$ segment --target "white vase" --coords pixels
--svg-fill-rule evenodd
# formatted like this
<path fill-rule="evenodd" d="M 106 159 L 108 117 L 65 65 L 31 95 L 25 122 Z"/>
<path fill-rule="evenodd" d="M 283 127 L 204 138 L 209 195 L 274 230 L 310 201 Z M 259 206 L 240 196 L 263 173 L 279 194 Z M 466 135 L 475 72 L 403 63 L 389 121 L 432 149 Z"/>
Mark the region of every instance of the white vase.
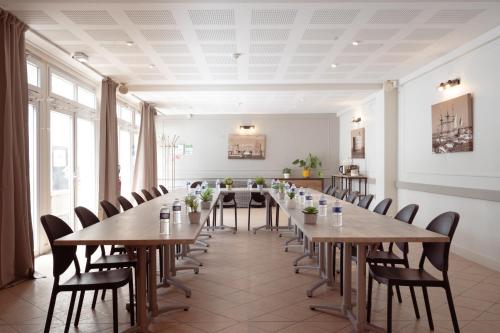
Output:
<path fill-rule="evenodd" d="M 286 208 L 291 209 L 295 209 L 296 207 L 296 200 L 294 199 L 288 199 L 286 202 Z"/>
<path fill-rule="evenodd" d="M 289 179 L 290 177 L 290 173 L 284 173 L 283 176 L 284 179 Z"/>
<path fill-rule="evenodd" d="M 281 201 L 285 199 L 285 193 L 283 192 L 279 192 L 278 195 L 279 200 L 281 200 Z"/>
<path fill-rule="evenodd" d="M 305 214 L 304 212 L 304 224 L 316 224 L 317 220 L 317 214 Z"/>
<path fill-rule="evenodd" d="M 262 184 L 258 184 L 257 187 L 257 188 L 260 192 L 261 190 L 262 192 L 263 186 Z"/>
<path fill-rule="evenodd" d="M 198 224 L 200 222 L 201 214 L 200 212 L 189 212 L 188 214 L 189 220 L 191 224 Z"/>
<path fill-rule="evenodd" d="M 201 204 L 201 208 L 205 210 L 206 210 L 210 209 L 211 203 L 211 201 L 202 201 Z"/>

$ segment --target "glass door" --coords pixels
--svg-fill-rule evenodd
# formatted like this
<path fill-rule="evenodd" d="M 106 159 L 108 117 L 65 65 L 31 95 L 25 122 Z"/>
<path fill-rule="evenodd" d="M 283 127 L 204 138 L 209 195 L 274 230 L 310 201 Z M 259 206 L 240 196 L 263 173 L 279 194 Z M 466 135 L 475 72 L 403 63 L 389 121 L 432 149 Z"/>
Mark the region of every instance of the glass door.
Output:
<path fill-rule="evenodd" d="M 95 125 L 94 121 L 90 119 L 78 117 L 76 125 L 76 158 L 76 194 L 76 206 L 83 206 L 94 212 L 97 212 L 97 202 L 98 200 L 97 195 L 96 158 Z"/>
<path fill-rule="evenodd" d="M 74 157 L 73 150 L 73 116 L 69 114 L 54 111 L 50 111 L 50 210 L 52 214 L 67 222 L 70 226 L 74 227 L 74 223 L 73 204 L 74 200 L 73 189 L 73 161 Z"/>
<path fill-rule="evenodd" d="M 30 196 L 31 214 L 34 245 L 34 254 L 37 255 L 40 253 L 39 242 L 38 223 L 39 219 L 38 212 L 38 169 L 38 125 L 38 102 L 30 102 L 28 106 L 28 123 L 29 145 L 29 166 Z"/>

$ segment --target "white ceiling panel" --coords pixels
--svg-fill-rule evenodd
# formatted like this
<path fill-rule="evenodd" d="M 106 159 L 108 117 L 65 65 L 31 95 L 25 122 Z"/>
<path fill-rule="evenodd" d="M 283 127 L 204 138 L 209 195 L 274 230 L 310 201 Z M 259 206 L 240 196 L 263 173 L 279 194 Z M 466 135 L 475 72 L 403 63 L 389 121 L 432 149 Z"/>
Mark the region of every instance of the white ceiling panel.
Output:
<path fill-rule="evenodd" d="M 297 13 L 297 9 L 255 9 L 252 11 L 251 24 L 254 25 L 263 25 L 286 24 L 293 24 L 295 20 Z"/>
<path fill-rule="evenodd" d="M 115 25 L 116 22 L 107 11 L 103 10 L 63 10 L 62 13 L 72 21 L 77 24 L 84 25 Z"/>
<path fill-rule="evenodd" d="M 234 9 L 204 9 L 202 10 L 188 10 L 189 16 L 193 25 L 235 25 Z"/>
<path fill-rule="evenodd" d="M 176 24 L 175 19 L 171 11 L 167 10 L 126 10 L 125 13 L 129 18 L 131 22 L 137 25 L 172 25 Z"/>

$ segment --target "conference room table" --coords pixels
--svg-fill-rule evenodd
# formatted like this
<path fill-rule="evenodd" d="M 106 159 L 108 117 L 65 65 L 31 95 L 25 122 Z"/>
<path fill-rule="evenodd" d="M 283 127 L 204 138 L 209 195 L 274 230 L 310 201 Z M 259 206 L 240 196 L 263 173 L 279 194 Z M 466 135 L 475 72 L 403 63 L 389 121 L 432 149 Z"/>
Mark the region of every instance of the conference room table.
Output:
<path fill-rule="evenodd" d="M 159 287 L 165 287 L 171 284 L 181 286 L 170 276 L 175 270 L 175 245 L 182 244 L 193 244 L 204 227 L 212 209 L 218 199 L 218 195 L 214 195 L 210 209 L 201 210 L 200 223 L 190 224 L 183 200 L 187 193 L 187 189 L 176 189 L 166 195 L 161 196 L 88 227 L 56 240 L 55 245 L 59 246 L 82 245 L 123 245 L 130 248 L 135 248 L 137 256 L 136 275 L 136 290 L 137 324 L 125 332 L 149 332 L 148 328 L 150 321 L 148 314 L 149 309 L 152 318 L 161 313 L 175 309 L 182 309 L 187 310 L 188 306 L 172 306 L 159 308 L 157 300 L 157 288 L 147 288 L 147 280 L 151 281 L 150 285 L 155 285 L 157 280 L 156 257 L 156 252 L 158 245 L 165 251 L 163 256 L 164 270 L 164 275 Z M 182 204 L 181 223 L 171 223 L 170 234 L 160 234 L 159 213 L 162 205 L 168 205 L 170 209 L 175 198 L 181 199 Z M 174 215 L 171 210 L 171 221 Z"/>
<path fill-rule="evenodd" d="M 355 332 L 364 332 L 368 330 L 376 332 L 385 332 L 385 329 L 366 322 L 366 257 L 367 249 L 382 242 L 415 242 L 419 243 L 428 242 L 449 242 L 449 237 L 401 222 L 391 217 L 378 214 L 349 203 L 345 201 L 341 201 L 343 213 L 341 227 L 334 226 L 333 222 L 336 217 L 329 211 L 326 217 L 318 217 L 316 224 L 304 224 L 303 206 L 297 203 L 296 208 L 287 208 L 286 200 L 280 200 L 277 192 L 270 190 L 269 194 L 280 206 L 283 211 L 288 215 L 292 222 L 307 237 L 310 242 L 319 244 L 320 282 L 312 287 L 312 290 L 323 283 L 333 287 L 334 272 L 333 267 L 334 243 L 343 243 L 344 248 L 343 291 L 342 303 L 338 305 L 310 305 L 311 310 L 327 310 L 332 314 L 348 318 L 351 322 Z M 356 246 L 357 251 L 356 288 L 356 311 L 353 310 L 351 278 L 352 270 L 352 245 Z M 322 194 L 317 191 L 309 189 L 315 203 L 317 203 Z M 330 210 L 336 199 L 325 194 Z M 312 295 L 308 291 L 308 296 Z"/>

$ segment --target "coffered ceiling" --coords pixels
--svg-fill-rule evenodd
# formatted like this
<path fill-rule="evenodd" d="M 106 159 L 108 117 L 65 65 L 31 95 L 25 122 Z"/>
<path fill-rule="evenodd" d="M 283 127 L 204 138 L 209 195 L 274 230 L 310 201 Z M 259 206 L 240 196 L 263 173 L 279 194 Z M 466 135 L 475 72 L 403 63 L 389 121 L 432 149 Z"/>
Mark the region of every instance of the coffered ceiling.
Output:
<path fill-rule="evenodd" d="M 500 24 L 500 3 L 496 1 L 344 1 L 173 1 L 16 1 L 6 1 L 6 6 L 35 30 L 69 52 L 85 52 L 89 57 L 89 64 L 102 73 L 127 84 L 137 96 L 156 103 L 166 112 L 206 113 L 334 112 L 365 97 L 377 89 L 382 81 L 397 79 L 404 75 Z M 236 61 L 232 53 L 242 53 Z M 360 44 L 354 47 L 353 40 Z"/>

